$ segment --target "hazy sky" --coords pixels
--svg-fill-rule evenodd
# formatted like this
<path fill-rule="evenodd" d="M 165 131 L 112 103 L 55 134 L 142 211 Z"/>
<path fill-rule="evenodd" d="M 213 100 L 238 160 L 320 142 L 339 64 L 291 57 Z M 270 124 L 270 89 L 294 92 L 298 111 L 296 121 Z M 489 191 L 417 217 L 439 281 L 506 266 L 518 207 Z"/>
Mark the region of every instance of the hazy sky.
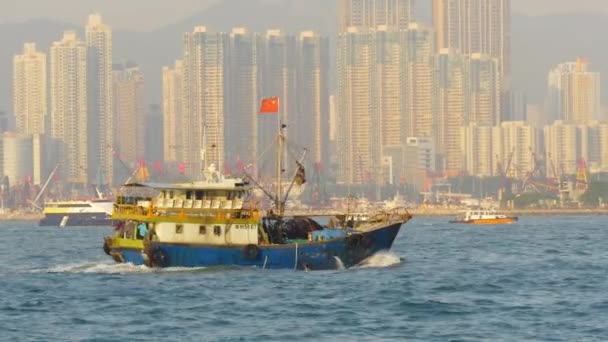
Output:
<path fill-rule="evenodd" d="M 213 2 L 222 0 L 0 0 L 0 22 L 14 21 L 22 21 L 34 18 L 47 18 L 77 24 L 84 23 L 88 14 L 94 12 L 100 12 L 106 21 L 115 29 L 135 29 L 150 30 L 171 23 L 201 10 Z M 608 13 L 608 0 L 512 0 L 512 8 L 516 12 L 532 15 L 539 15 L 572 11 L 603 11 Z M 432 0 L 416 0 L 423 2 Z M 305 0 L 291 0 L 295 1 L 307 1 Z"/>

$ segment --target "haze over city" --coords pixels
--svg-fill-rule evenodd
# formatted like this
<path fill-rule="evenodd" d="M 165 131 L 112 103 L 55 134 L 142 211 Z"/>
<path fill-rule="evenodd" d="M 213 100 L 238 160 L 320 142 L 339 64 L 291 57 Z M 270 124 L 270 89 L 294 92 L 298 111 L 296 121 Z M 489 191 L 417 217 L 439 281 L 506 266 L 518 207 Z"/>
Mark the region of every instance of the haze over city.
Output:
<path fill-rule="evenodd" d="M 214 146 L 205 156 L 228 171 L 250 163 L 263 174 L 259 159 L 273 127 L 268 117 L 256 115 L 261 98 L 278 96 L 282 102 L 281 115 L 296 142 L 309 148 L 309 169 L 316 168 L 319 180 L 340 186 L 401 185 L 413 193 L 428 190 L 453 176 L 471 176 L 483 179 L 495 178 L 480 195 L 500 196 L 496 191 L 505 191 L 502 177 L 512 178 L 526 185 L 532 176 L 543 182 L 574 176 L 581 167 L 600 174 L 608 165 L 608 139 L 604 131 L 606 89 L 600 87 L 600 75 L 607 69 L 605 39 L 591 33 L 606 25 L 607 7 L 600 1 L 559 1 L 487 0 L 490 11 L 462 0 L 450 2 L 423 0 L 373 0 L 372 19 L 357 19 L 358 7 L 320 0 L 303 1 L 267 0 L 184 1 L 85 2 L 64 0 L 54 4 L 23 1 L 11 4 L 0 15 L 0 42 L 4 47 L 0 56 L 0 98 L 0 106 L 9 130 L 21 134 L 41 134 L 53 126 L 64 145 L 85 144 L 81 151 L 68 158 L 64 148 L 48 154 L 45 163 L 34 162 L 34 183 L 40 185 L 58 157 L 66 180 L 84 184 L 125 178 L 123 164 L 132 169 L 139 164 L 156 165 L 156 171 L 178 172 L 194 178 L 200 171 L 203 125 Z M 28 99 L 27 70 L 17 71 L 18 61 L 42 53 L 40 63 L 46 65 L 47 98 L 38 99 L 42 118 L 34 119 Z M 81 83 L 83 112 L 70 119 L 60 105 L 58 89 L 73 77 Z M 73 120 L 86 132 L 82 137 L 57 132 L 61 120 Z M 87 59 L 82 65 L 58 65 L 63 49 Z M 200 46 L 217 57 L 213 60 L 190 60 Z M 346 62 L 362 54 L 368 56 L 371 65 Z M 386 56 L 370 53 L 385 39 Z M 64 74 L 72 67 L 83 67 L 83 77 Z M 469 10 L 476 14 L 459 18 L 453 13 Z M 472 28 L 470 33 L 462 31 L 460 19 Z M 12 170 L 11 175 L 19 181 L 25 174 Z M 350 94 L 365 89 L 367 98 Z M 196 79 L 204 80 L 205 88 L 191 82 Z M 376 188 L 377 197 L 391 195 Z M 365 83 L 368 76 L 381 83 Z M 470 184 L 458 191 L 473 191 Z M 576 139 L 588 141 L 577 147 Z M 197 62 L 204 72 L 197 74 Z M 64 173 L 71 166 L 70 177 Z"/>

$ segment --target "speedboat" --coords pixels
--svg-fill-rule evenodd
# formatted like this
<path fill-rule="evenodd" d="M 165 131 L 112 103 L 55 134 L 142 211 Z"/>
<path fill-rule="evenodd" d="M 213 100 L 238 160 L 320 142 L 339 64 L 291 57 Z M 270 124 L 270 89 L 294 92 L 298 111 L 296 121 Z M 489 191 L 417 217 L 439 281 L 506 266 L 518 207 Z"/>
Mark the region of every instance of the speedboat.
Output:
<path fill-rule="evenodd" d="M 108 199 L 95 199 L 93 200 L 79 200 L 51 201 L 45 202 L 43 212 L 44 216 L 39 222 L 39 226 L 54 226 L 58 227 L 73 226 L 109 226 L 112 222 L 111 218 L 113 207 L 113 201 Z"/>

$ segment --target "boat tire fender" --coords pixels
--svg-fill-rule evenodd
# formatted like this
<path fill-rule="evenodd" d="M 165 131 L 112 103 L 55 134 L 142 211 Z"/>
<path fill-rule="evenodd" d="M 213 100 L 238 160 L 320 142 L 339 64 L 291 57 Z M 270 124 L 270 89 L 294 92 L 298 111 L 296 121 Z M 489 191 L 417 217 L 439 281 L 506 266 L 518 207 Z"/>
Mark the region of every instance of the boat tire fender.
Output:
<path fill-rule="evenodd" d="M 253 244 L 247 244 L 243 249 L 243 255 L 246 259 L 250 260 L 254 260 L 258 258 L 259 252 L 259 250 L 257 246 Z"/>
<path fill-rule="evenodd" d="M 108 241 L 104 241 L 103 247 L 103 251 L 108 255 L 111 255 L 111 250 L 107 242 Z"/>
<path fill-rule="evenodd" d="M 165 253 L 159 248 L 158 248 L 153 252 L 152 257 L 152 262 L 153 266 L 161 267 L 165 266 L 166 260 L 167 259 Z"/>

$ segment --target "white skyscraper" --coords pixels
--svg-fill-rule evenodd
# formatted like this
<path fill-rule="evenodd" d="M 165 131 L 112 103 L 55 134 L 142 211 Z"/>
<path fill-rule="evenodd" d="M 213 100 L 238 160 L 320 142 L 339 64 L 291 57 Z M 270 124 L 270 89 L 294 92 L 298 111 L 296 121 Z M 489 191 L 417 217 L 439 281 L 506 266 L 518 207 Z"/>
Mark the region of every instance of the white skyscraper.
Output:
<path fill-rule="evenodd" d="M 508 176 L 520 179 L 524 178 L 533 171 L 535 166 L 534 155 L 537 149 L 537 136 L 535 128 L 523 121 L 507 121 L 493 128 L 493 157 L 499 159 L 494 161 L 494 165 L 499 165 L 503 168 L 499 172 L 507 172 Z M 506 170 L 507 166 L 510 169 Z"/>
<path fill-rule="evenodd" d="M 17 132 L 23 134 L 45 134 L 45 117 L 47 113 L 47 75 L 46 56 L 43 52 L 36 51 L 36 47 L 34 43 L 25 43 L 23 53 L 14 57 L 13 68 L 13 101 Z"/>
<path fill-rule="evenodd" d="M 115 147 L 114 140 L 114 128 L 112 86 L 112 32 L 109 26 L 103 23 L 100 15 L 90 15 L 86 27 L 86 38 L 88 65 L 87 83 L 88 99 L 89 140 L 88 151 L 89 164 L 88 177 L 90 183 L 95 183 L 103 182 L 109 184 L 113 184 L 113 173 L 114 157 L 112 151 Z"/>
<path fill-rule="evenodd" d="M 193 32 L 186 33 L 184 37 L 184 72 L 183 81 L 184 101 L 182 105 L 183 115 L 182 126 L 180 132 L 181 143 L 179 144 L 184 154 L 182 162 L 186 164 L 186 172 L 193 177 L 200 177 L 202 166 L 214 164 L 219 168 L 223 168 L 225 157 L 225 128 L 224 124 L 225 116 L 224 102 L 225 86 L 225 53 L 227 41 L 227 35 L 223 33 L 212 33 L 207 31 L 206 27 L 200 26 L 194 28 Z"/>
<path fill-rule="evenodd" d="M 57 160 L 60 167 L 60 174 L 63 180 L 70 183 L 84 185 L 88 183 L 88 155 L 87 144 L 88 140 L 87 93 L 87 48 L 85 42 L 77 39 L 76 34 L 72 31 L 66 31 L 61 41 L 53 43 L 50 50 L 50 67 L 51 109 L 51 136 L 56 144 Z"/>
<path fill-rule="evenodd" d="M 173 163 L 177 163 L 184 160 L 181 147 L 180 132 L 182 128 L 182 117 L 184 113 L 182 109 L 183 105 L 184 87 L 183 82 L 184 72 L 184 68 L 182 60 L 177 60 L 173 68 L 167 67 L 163 67 L 163 128 L 164 158 L 165 162 Z"/>
<path fill-rule="evenodd" d="M 433 0 L 433 19 L 437 40 L 437 49 L 450 48 L 466 55 L 480 54 L 488 56 L 497 61 L 498 82 L 500 98 L 499 105 L 504 115 L 508 114 L 511 66 L 511 0 Z"/>
<path fill-rule="evenodd" d="M 576 62 L 564 63 L 551 70 L 548 77 L 548 87 L 547 110 L 551 119 L 563 120 L 574 123 L 585 124 L 597 119 L 601 111 L 600 100 L 600 75 L 596 72 L 592 72 L 588 70 L 588 63 L 582 59 L 578 59 Z"/>
<path fill-rule="evenodd" d="M 139 68 L 135 65 L 115 65 L 113 72 L 113 101 L 115 125 L 115 136 L 116 148 L 124 162 L 133 165 L 137 161 L 144 157 L 144 109 L 144 96 L 143 92 L 144 84 L 144 78 Z"/>
<path fill-rule="evenodd" d="M 435 78 L 436 94 L 434 104 L 434 113 L 436 122 L 435 139 L 439 153 L 443 156 L 442 169 L 452 174 L 456 174 L 463 170 L 464 164 L 461 146 L 461 128 L 464 124 L 467 117 L 469 101 L 468 102 L 469 86 L 468 60 L 465 56 L 450 49 L 443 49 L 436 57 L 434 74 Z"/>
<path fill-rule="evenodd" d="M 259 97 L 258 93 L 259 75 L 258 51 L 259 35 L 248 31 L 244 28 L 234 28 L 230 34 L 227 52 L 227 61 L 226 75 L 227 83 L 226 100 L 227 108 L 225 124 L 225 131 L 226 139 L 231 143 L 226 145 L 226 158 L 230 165 L 235 166 L 256 161 L 255 157 L 258 153 L 258 123 Z"/>

